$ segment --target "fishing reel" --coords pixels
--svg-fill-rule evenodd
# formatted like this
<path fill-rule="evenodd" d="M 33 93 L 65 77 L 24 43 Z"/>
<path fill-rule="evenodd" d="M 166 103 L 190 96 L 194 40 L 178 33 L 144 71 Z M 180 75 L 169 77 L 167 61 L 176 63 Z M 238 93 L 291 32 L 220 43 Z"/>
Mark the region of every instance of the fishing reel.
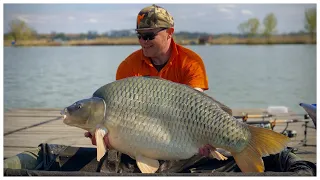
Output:
<path fill-rule="evenodd" d="M 285 130 L 281 133 L 284 135 L 290 138 L 296 137 L 297 135 L 297 131 L 293 130 Z"/>

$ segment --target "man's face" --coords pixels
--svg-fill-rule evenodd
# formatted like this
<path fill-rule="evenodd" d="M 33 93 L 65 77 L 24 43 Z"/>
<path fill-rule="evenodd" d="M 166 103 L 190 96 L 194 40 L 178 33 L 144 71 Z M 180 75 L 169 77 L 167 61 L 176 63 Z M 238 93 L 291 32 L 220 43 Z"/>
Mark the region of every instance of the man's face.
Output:
<path fill-rule="evenodd" d="M 169 34 L 168 32 L 168 29 L 160 28 L 155 28 L 157 29 L 147 30 L 141 30 L 137 31 L 138 39 L 139 37 L 139 42 L 142 48 L 143 52 L 146 57 L 150 57 L 150 58 L 159 56 L 164 50 L 167 47 Z"/>

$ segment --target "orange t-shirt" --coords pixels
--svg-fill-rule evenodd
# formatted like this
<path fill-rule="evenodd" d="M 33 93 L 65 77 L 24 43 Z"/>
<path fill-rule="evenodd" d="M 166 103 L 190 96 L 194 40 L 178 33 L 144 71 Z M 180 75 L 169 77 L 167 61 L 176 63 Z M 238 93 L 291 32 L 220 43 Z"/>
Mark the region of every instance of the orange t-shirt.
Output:
<path fill-rule="evenodd" d="M 119 66 L 116 75 L 116 80 L 117 80 L 133 76 L 156 76 L 175 82 L 188 85 L 194 88 L 196 87 L 201 88 L 204 90 L 208 90 L 208 81 L 204 64 L 200 56 L 194 52 L 182 46 L 177 44 L 172 40 L 173 47 L 171 56 L 169 60 L 165 66 L 158 72 L 156 68 L 152 64 L 149 58 L 144 56 L 142 49 L 138 50 L 134 52 L 125 59 Z"/>

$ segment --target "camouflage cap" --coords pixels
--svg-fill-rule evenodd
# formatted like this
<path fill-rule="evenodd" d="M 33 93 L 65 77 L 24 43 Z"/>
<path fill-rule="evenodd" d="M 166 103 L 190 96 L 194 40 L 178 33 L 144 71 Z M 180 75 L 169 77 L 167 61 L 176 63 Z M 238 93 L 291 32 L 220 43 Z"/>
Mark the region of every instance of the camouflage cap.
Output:
<path fill-rule="evenodd" d="M 137 17 L 137 21 L 136 30 L 145 30 L 157 28 L 161 27 L 162 28 L 167 28 L 174 27 L 174 22 L 173 17 L 169 14 L 167 10 L 161 7 L 154 4 L 151 6 L 149 6 L 142 9 L 139 13 Z"/>

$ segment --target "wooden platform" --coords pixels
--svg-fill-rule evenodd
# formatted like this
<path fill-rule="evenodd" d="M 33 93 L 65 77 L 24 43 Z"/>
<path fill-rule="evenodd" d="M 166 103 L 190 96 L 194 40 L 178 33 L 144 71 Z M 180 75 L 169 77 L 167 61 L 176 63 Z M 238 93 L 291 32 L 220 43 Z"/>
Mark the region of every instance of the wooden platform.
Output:
<path fill-rule="evenodd" d="M 78 128 L 68 126 L 63 123 L 60 114 L 60 109 L 14 109 L 4 113 L 4 156 L 5 158 L 13 156 L 31 148 L 37 147 L 40 143 L 61 144 L 70 146 L 87 147 L 94 147 L 89 139 L 84 137 L 84 133 L 85 131 Z M 313 123 L 310 118 L 308 125 L 312 127 L 307 129 L 307 146 L 303 146 L 304 132 L 304 122 L 289 123 L 288 129 L 297 131 L 297 136 L 293 138 L 289 146 L 298 148 L 298 156 L 306 160 L 316 163 L 316 129 L 314 127 Z M 243 113 L 254 114 L 263 114 L 264 109 L 233 109 L 233 116 L 242 115 Z M 298 119 L 303 120 L 303 117 L 293 115 L 292 112 L 289 114 L 281 115 L 269 118 L 265 118 L 266 121 L 277 119 Z M 286 123 L 277 123 L 274 130 L 280 132 L 285 128 Z M 248 122 L 253 121 L 262 120 L 261 118 L 251 119 L 249 117 Z"/>

